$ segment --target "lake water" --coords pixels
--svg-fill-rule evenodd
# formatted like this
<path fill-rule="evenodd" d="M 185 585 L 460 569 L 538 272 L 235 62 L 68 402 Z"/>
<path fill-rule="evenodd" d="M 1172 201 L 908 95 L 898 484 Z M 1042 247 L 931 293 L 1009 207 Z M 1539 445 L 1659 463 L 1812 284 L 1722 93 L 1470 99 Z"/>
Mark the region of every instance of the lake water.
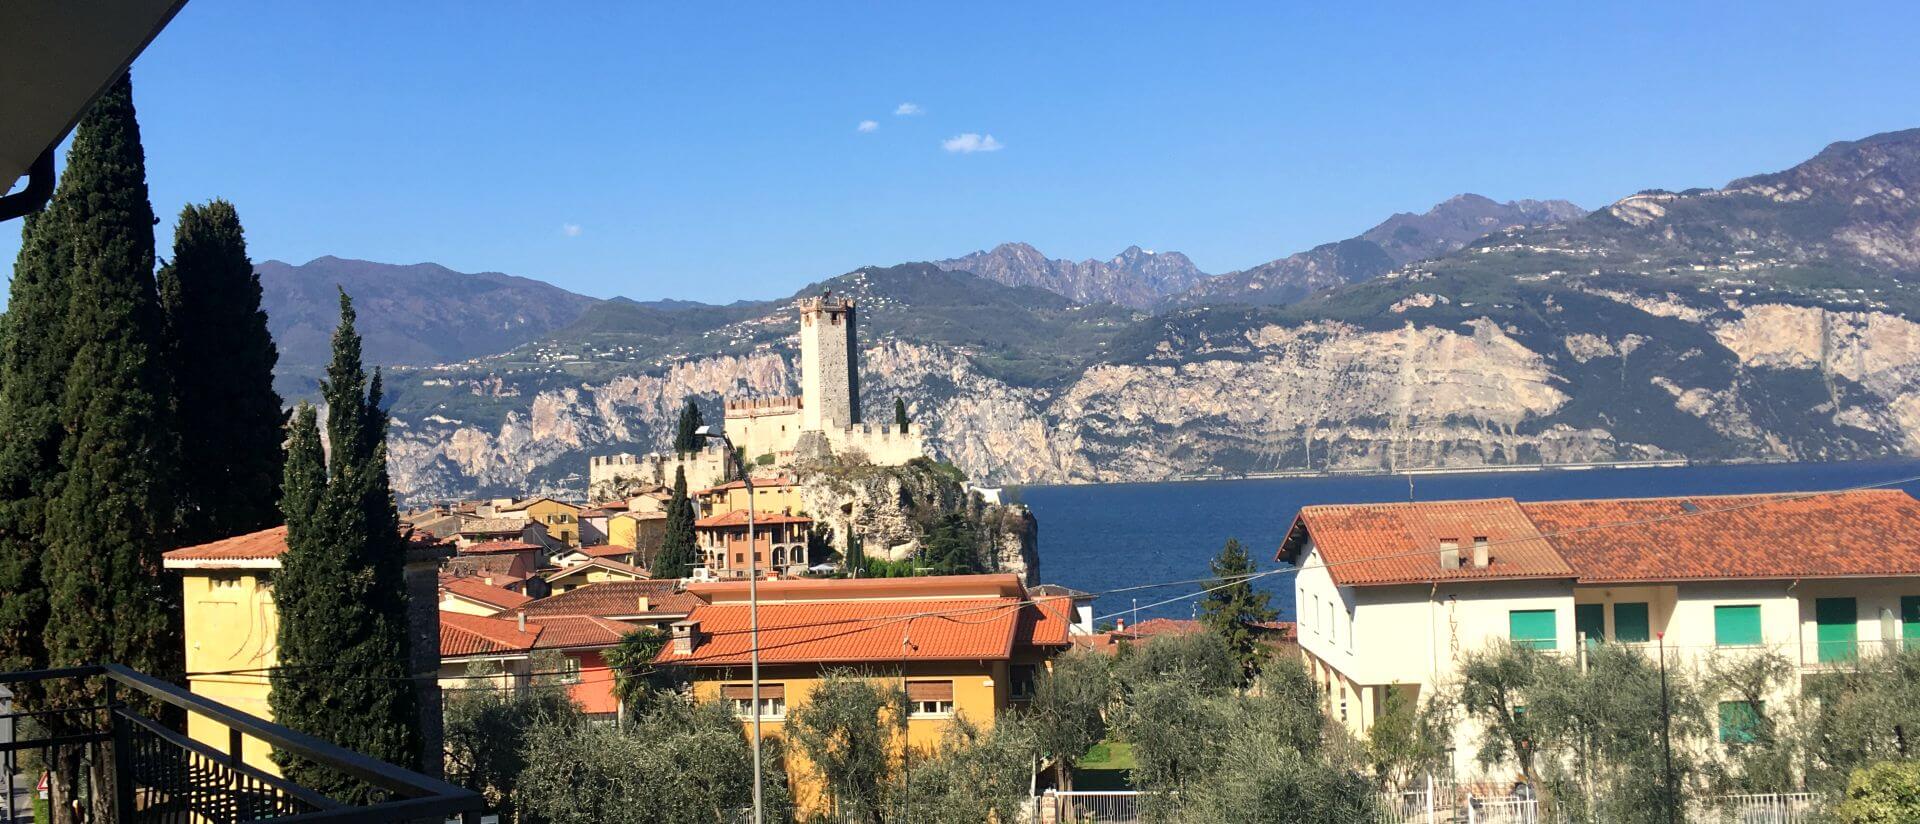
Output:
<path fill-rule="evenodd" d="M 1207 577 L 1208 563 L 1230 536 L 1240 539 L 1261 571 L 1280 567 L 1273 557 L 1299 507 L 1317 504 L 1408 501 L 1409 483 L 1405 475 L 1065 486 L 1032 486 L 1019 489 L 1019 500 L 1031 508 L 1040 524 L 1040 580 L 1094 593 L 1143 584 Z M 1609 469 L 1415 476 L 1412 497 L 1421 501 L 1498 497 L 1537 500 L 1831 490 L 1920 476 L 1920 460 L 1812 464 L 1777 464 L 1639 469 Z M 1190 617 L 1196 598 L 1153 607 L 1156 602 L 1197 591 L 1201 585 L 1193 584 L 1104 596 L 1095 603 L 1097 616 L 1131 615 L 1137 604 L 1139 617 Z M 1259 580 L 1288 619 L 1292 614 L 1290 575 L 1277 575 Z M 1920 496 L 1920 482 L 1897 485 Z"/>

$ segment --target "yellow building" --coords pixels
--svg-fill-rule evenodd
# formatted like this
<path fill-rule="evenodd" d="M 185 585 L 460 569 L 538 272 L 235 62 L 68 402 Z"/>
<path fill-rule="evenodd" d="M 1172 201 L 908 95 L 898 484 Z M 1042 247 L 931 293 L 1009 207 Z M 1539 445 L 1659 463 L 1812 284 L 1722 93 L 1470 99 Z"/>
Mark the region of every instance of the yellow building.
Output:
<path fill-rule="evenodd" d="M 609 516 L 606 543 L 638 551 L 640 561 L 648 562 L 660 548 L 664 540 L 667 516 L 664 511 L 643 512 L 629 511 Z"/>
<path fill-rule="evenodd" d="M 569 546 L 577 546 L 580 541 L 579 523 L 581 506 L 544 497 L 537 497 L 515 502 L 507 506 L 495 508 L 496 517 L 512 517 L 523 516 L 529 521 L 545 526 L 550 535 Z"/>
<path fill-rule="evenodd" d="M 272 669 L 278 666 L 277 645 L 278 622 L 272 580 L 287 549 L 287 528 L 282 526 L 197 546 L 173 550 L 164 554 L 164 567 L 181 575 L 186 671 L 188 688 L 194 693 L 266 720 L 274 720 L 269 698 Z M 409 536 L 406 570 L 409 601 L 413 667 L 417 672 L 436 669 L 439 658 L 438 586 L 437 567 L 451 552 L 429 535 Z M 429 775 L 438 775 L 442 743 L 439 691 L 424 682 L 421 688 L 423 762 Z M 187 734 L 223 753 L 229 745 L 229 727 L 190 713 Z M 279 776 L 267 743 L 247 736 L 242 743 L 242 759 L 251 766 Z"/>
<path fill-rule="evenodd" d="M 799 488 L 789 477 L 755 478 L 752 498 L 755 510 L 761 512 L 774 512 L 786 515 L 796 515 L 804 513 Z M 749 510 L 749 496 L 743 482 L 736 480 L 692 493 L 698 504 L 696 511 L 697 517 L 705 518 L 736 511 Z"/>
<path fill-rule="evenodd" d="M 648 580 L 651 576 L 647 571 L 613 558 L 592 557 L 546 576 L 552 594 L 564 593 L 592 584 L 620 581 Z"/>
<path fill-rule="evenodd" d="M 789 712 L 803 706 L 830 670 L 852 669 L 905 689 L 909 698 L 908 743 L 916 749 L 933 748 L 957 716 L 988 727 L 1013 704 L 1029 697 L 1036 670 L 1067 646 L 1072 601 L 1065 596 L 1032 602 L 1016 574 L 884 579 L 804 579 L 761 582 L 758 586 L 762 685 L 758 703 L 763 736 L 782 737 Z M 749 679 L 748 586 L 743 582 L 689 584 L 688 593 L 708 601 L 672 626 L 672 642 L 659 654 L 659 664 L 688 666 L 696 698 L 729 702 L 748 727 L 756 704 Z M 789 783 L 802 813 L 821 813 L 827 801 L 820 777 L 803 757 L 789 750 Z"/>

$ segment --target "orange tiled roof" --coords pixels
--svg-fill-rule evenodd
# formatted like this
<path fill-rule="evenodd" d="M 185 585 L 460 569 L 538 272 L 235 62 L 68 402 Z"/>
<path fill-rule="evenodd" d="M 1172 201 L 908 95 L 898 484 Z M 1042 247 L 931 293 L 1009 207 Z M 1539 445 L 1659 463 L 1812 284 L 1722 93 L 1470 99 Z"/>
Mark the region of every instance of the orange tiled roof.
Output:
<path fill-rule="evenodd" d="M 1020 611 L 1020 619 L 1016 632 L 1016 645 L 1029 646 L 1067 646 L 1073 606 L 1069 597 L 1032 598 L 1034 603 Z"/>
<path fill-rule="evenodd" d="M 754 478 L 753 483 L 757 489 L 792 486 L 793 482 L 790 478 L 783 476 L 766 478 Z M 737 479 L 719 485 L 695 491 L 693 495 L 702 495 L 729 490 L 744 488 L 744 482 Z"/>
<path fill-rule="evenodd" d="M 634 554 L 635 549 L 629 547 L 603 544 L 579 547 L 577 551 L 590 557 L 597 558 L 608 558 L 617 559 Z"/>
<path fill-rule="evenodd" d="M 675 591 L 675 582 L 642 580 L 593 583 L 526 604 L 523 609 L 531 618 L 543 618 L 548 615 L 591 615 L 603 617 L 622 617 L 646 615 L 674 616 L 686 614 L 706 602 L 691 594 Z M 646 612 L 639 611 L 639 600 L 643 596 L 649 601 Z"/>
<path fill-rule="evenodd" d="M 734 510 L 723 514 L 696 520 L 695 526 L 701 528 L 715 528 L 747 525 L 747 510 Z M 772 512 L 760 512 L 755 515 L 755 523 L 762 526 L 781 524 L 812 524 L 813 519 L 802 516 L 795 516 Z"/>
<path fill-rule="evenodd" d="M 1012 656 L 1022 619 L 1021 611 L 1034 608 L 1018 598 L 966 598 L 949 600 L 863 600 L 832 602 L 778 602 L 759 605 L 762 663 L 880 663 L 907 660 L 1002 660 Z M 702 640 L 690 655 L 679 655 L 670 644 L 657 657 L 658 662 L 702 666 L 745 665 L 749 659 L 748 606 L 736 603 L 698 606 L 686 620 L 698 622 Z"/>
<path fill-rule="evenodd" d="M 541 550 L 540 546 L 519 541 L 490 541 L 471 545 L 460 549 L 459 552 L 464 555 L 473 555 L 528 552 Z"/>
<path fill-rule="evenodd" d="M 1136 639 L 1168 635 L 1189 635 L 1204 632 L 1204 627 L 1198 620 L 1186 619 L 1154 618 L 1114 630 L 1113 635 Z"/>
<path fill-rule="evenodd" d="M 1876 489 L 1814 495 L 1757 495 L 1566 501 L 1521 504 L 1522 508 L 1573 567 L 1583 582 L 1624 582 L 1754 578 L 1777 579 L 1920 575 L 1920 502 L 1901 490 Z"/>
<path fill-rule="evenodd" d="M 1282 558 L 1303 551 L 1309 534 L 1336 583 L 1345 586 L 1460 580 L 1495 580 L 1537 578 L 1573 578 L 1575 572 L 1540 534 L 1513 498 L 1498 499 L 1403 503 L 1309 506 L 1301 509 L 1281 550 Z M 1466 562 L 1458 569 L 1447 570 L 1440 568 L 1439 545 L 1442 540 L 1456 541 Z M 1477 536 L 1489 539 L 1491 564 L 1485 568 L 1472 567 L 1472 545 Z"/>
<path fill-rule="evenodd" d="M 445 572 L 458 577 L 493 577 L 497 582 L 510 580 L 515 581 L 525 580 L 532 574 L 527 559 L 523 554 L 502 554 L 496 555 L 458 556 L 448 559 L 444 566 Z"/>
<path fill-rule="evenodd" d="M 1519 503 L 1509 499 L 1303 508 L 1280 551 L 1281 559 L 1297 561 L 1310 537 L 1330 565 L 1326 570 L 1339 585 L 1370 585 L 1476 579 L 1565 578 L 1597 583 L 1920 575 L 1920 501 L 1898 490 L 1857 490 L 1835 493 L 1648 498 Z M 1441 570 L 1437 559 L 1440 538 L 1459 540 L 1465 565 L 1459 570 Z M 1486 570 L 1471 567 L 1472 538 L 1488 537 L 1492 562 Z"/>
<path fill-rule="evenodd" d="M 541 636 L 542 626 L 529 622 L 524 631 L 520 629 L 517 620 L 477 616 L 441 611 L 440 616 L 440 653 L 443 658 L 476 655 L 504 654 L 530 651 Z"/>
<path fill-rule="evenodd" d="M 240 560 L 261 560 L 276 559 L 287 550 L 287 527 L 283 525 L 204 544 L 176 549 L 164 553 L 164 560 L 169 561 Z"/>
<path fill-rule="evenodd" d="M 525 595 L 499 586 L 491 585 L 472 577 L 441 575 L 440 588 L 448 592 L 475 602 L 500 609 L 508 609 L 524 605 L 533 599 Z"/>
<path fill-rule="evenodd" d="M 640 625 L 595 616 L 581 615 L 545 615 L 539 621 L 542 631 L 534 646 L 540 649 L 561 649 L 603 647 L 615 645 L 625 636 L 641 628 Z"/>

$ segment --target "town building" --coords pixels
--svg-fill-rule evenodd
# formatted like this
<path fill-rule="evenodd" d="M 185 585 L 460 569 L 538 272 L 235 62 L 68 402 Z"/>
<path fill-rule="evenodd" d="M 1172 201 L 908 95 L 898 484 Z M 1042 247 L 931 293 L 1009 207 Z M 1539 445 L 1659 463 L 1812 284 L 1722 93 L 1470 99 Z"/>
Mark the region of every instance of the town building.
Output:
<path fill-rule="evenodd" d="M 696 543 L 703 557 L 695 575 L 711 579 L 741 578 L 748 575 L 750 568 L 777 575 L 797 576 L 805 573 L 809 565 L 808 532 L 813 522 L 811 518 L 766 511 L 755 513 L 752 525 L 752 545 L 749 549 L 749 523 L 746 509 L 695 520 Z"/>
<path fill-rule="evenodd" d="M 557 547 L 562 545 L 550 536 L 545 525 L 532 522 L 523 517 L 486 517 L 477 516 L 464 519 L 454 535 L 455 545 L 462 547 L 484 543 L 507 541 L 515 541 L 547 547 Z"/>
<path fill-rule="evenodd" d="M 550 559 L 549 548 L 542 544 L 509 539 L 490 541 L 459 546 L 457 552 L 459 557 L 492 556 L 505 556 L 514 558 L 517 565 L 536 570 L 548 566 Z"/>
<path fill-rule="evenodd" d="M 181 577 L 187 687 L 195 694 L 271 721 L 269 673 L 277 666 L 278 615 L 272 591 L 274 574 L 281 567 L 280 557 L 287 551 L 287 527 L 281 526 L 205 544 L 172 550 L 163 555 L 163 566 Z M 437 599 L 439 563 L 452 552 L 443 542 L 425 533 L 408 532 L 405 565 L 414 671 L 432 670 L 440 644 Z M 442 747 L 440 693 L 430 684 L 422 683 L 418 696 L 422 717 L 422 764 L 439 765 Z M 221 752 L 229 751 L 231 730 L 210 718 L 195 714 L 188 719 L 187 735 Z M 265 741 L 247 740 L 242 755 L 246 764 L 276 776 L 280 775 Z"/>
<path fill-rule="evenodd" d="M 753 478 L 753 489 L 749 495 L 745 481 L 737 480 L 700 490 L 692 494 L 697 504 L 695 513 L 699 517 L 710 517 L 734 511 L 752 509 L 791 515 L 804 514 L 804 507 L 801 501 L 800 488 L 789 476 Z"/>
<path fill-rule="evenodd" d="M 611 516 L 608 520 L 608 534 L 606 543 L 635 550 L 641 566 L 650 565 L 654 556 L 664 544 L 667 516 L 664 510 L 654 511 L 636 511 L 631 510 Z"/>
<path fill-rule="evenodd" d="M 579 515 L 582 507 L 574 504 L 545 497 L 535 497 L 517 501 L 495 508 L 493 517 L 500 518 L 518 517 L 545 527 L 547 534 L 563 545 L 576 546 L 580 543 Z"/>
<path fill-rule="evenodd" d="M 904 689 L 908 698 L 907 742 L 913 747 L 932 748 L 958 716 L 985 728 L 1030 694 L 1037 672 L 1068 645 L 1069 598 L 1031 598 L 1016 574 L 884 579 L 796 579 L 758 583 L 761 689 L 756 697 L 748 680 L 750 648 L 747 582 L 693 583 L 687 591 L 705 601 L 672 626 L 672 640 L 656 659 L 660 665 L 685 667 L 697 699 L 728 701 L 744 725 L 749 725 L 757 708 L 764 736 L 781 738 L 789 712 L 803 706 L 828 672 L 850 668 Z M 823 811 L 826 796 L 817 772 L 794 747 L 788 747 L 789 784 L 802 814 Z"/>
<path fill-rule="evenodd" d="M 555 594 L 564 593 L 593 584 L 615 581 L 630 581 L 651 579 L 651 574 L 646 570 L 612 558 L 591 558 L 585 561 L 549 573 L 545 576 L 550 592 Z"/>
<path fill-rule="evenodd" d="M 437 686 L 442 690 L 487 689 L 518 689 L 528 684 L 530 678 L 543 677 L 566 687 L 569 695 L 589 717 L 614 718 L 620 710 L 613 689 L 613 675 L 602 654 L 640 627 L 610 619 L 578 615 L 552 615 L 538 621 L 528 620 L 522 612 L 509 617 L 482 617 L 449 612 L 441 614 L 442 630 Z M 552 671 L 535 671 L 535 665 L 554 666 Z M 540 652 L 554 653 L 542 660 Z"/>
<path fill-rule="evenodd" d="M 504 610 L 520 607 L 533 600 L 527 595 L 471 577 L 459 577 L 442 573 L 439 580 L 440 599 L 438 607 L 443 614 L 450 612 L 471 615 L 490 616 Z"/>
<path fill-rule="evenodd" d="M 1804 679 L 1902 643 L 1920 642 L 1920 501 L 1894 489 L 1826 493 L 1519 503 L 1511 499 L 1319 506 L 1300 509 L 1278 558 L 1298 566 L 1295 591 L 1299 643 L 1314 680 L 1325 689 L 1331 716 L 1362 734 L 1375 722 L 1388 690 L 1400 690 L 1408 707 L 1458 679 L 1462 657 L 1500 639 L 1562 655 L 1580 655 L 1585 643 L 1614 642 L 1649 651 L 1664 648 L 1672 666 L 1700 666 L 1713 659 L 1771 652 L 1786 656 Z M 1455 772 L 1469 777 L 1479 729 L 1469 721 L 1457 730 Z M 1752 711 L 1730 696 L 1717 696 L 1722 736 Z"/>

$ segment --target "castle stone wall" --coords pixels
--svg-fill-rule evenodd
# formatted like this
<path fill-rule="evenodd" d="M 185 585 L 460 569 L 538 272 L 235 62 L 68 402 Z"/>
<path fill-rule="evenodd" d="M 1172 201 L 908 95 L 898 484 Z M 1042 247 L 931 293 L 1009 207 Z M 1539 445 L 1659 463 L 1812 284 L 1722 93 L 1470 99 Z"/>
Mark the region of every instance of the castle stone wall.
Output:
<path fill-rule="evenodd" d="M 851 299 L 811 298 L 799 302 L 801 351 L 802 425 L 805 430 L 828 430 L 861 423 L 858 391 L 858 348 L 856 338 L 856 307 Z"/>
<path fill-rule="evenodd" d="M 926 457 L 926 451 L 923 439 L 917 430 L 902 431 L 894 425 L 863 424 L 826 430 L 828 442 L 835 455 L 847 456 L 856 451 L 865 457 L 868 463 L 885 466 L 902 465 L 915 458 Z"/>
<path fill-rule="evenodd" d="M 803 426 L 802 405 L 799 398 L 771 398 L 745 401 L 728 401 L 725 406 L 725 431 L 734 444 L 742 449 L 747 460 L 751 462 L 763 455 L 773 454 L 777 459 L 791 454 Z"/>

